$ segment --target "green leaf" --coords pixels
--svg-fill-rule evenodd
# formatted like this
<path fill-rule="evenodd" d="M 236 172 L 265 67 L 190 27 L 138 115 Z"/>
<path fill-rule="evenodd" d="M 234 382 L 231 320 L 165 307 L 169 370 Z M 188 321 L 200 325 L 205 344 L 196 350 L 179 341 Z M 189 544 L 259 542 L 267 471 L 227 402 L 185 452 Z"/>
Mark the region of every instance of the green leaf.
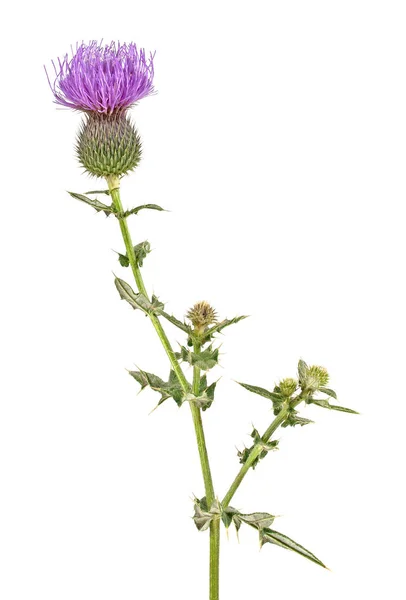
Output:
<path fill-rule="evenodd" d="M 155 375 L 144 371 L 129 371 L 129 373 L 141 386 L 141 391 L 147 386 L 161 394 L 161 397 L 157 406 L 161 405 L 166 400 L 169 398 L 173 398 L 179 407 L 185 399 L 185 395 L 174 371 L 171 369 L 168 382 L 163 381 L 162 379 Z"/>
<path fill-rule="evenodd" d="M 242 465 L 246 463 L 253 448 L 254 447 L 249 448 L 245 447 L 244 450 L 238 450 L 237 453 L 238 458 L 239 456 L 239 461 Z M 258 458 L 253 464 L 252 467 L 254 470 L 259 460 Z"/>
<path fill-rule="evenodd" d="M 143 262 L 147 255 L 150 251 L 150 244 L 147 240 L 134 246 L 134 252 L 136 261 L 139 267 L 143 267 Z M 122 267 L 128 267 L 130 263 L 129 259 L 127 254 L 123 255 L 123 254 L 118 253 L 118 259 Z"/>
<path fill-rule="evenodd" d="M 237 530 L 237 533 L 241 525 L 241 520 L 238 519 L 239 511 L 231 506 L 228 506 L 221 510 L 221 517 L 224 525 L 228 529 L 230 525 L 234 522 Z"/>
<path fill-rule="evenodd" d="M 358 412 L 352 409 L 336 405 L 331 405 L 328 400 L 323 399 L 319 400 L 318 399 L 310 398 L 307 402 L 310 404 L 314 404 L 327 409 L 332 410 L 353 414 L 359 414 Z"/>
<path fill-rule="evenodd" d="M 204 338 L 201 343 L 205 343 L 211 340 L 214 334 L 219 333 L 225 328 L 233 324 L 235 324 L 244 319 L 249 317 L 246 315 L 235 317 L 231 319 L 226 319 L 215 325 L 206 331 L 204 335 Z"/>
<path fill-rule="evenodd" d="M 244 523 L 260 531 L 263 529 L 268 527 L 274 523 L 275 516 L 264 512 L 259 512 L 247 514 L 242 513 L 230 506 L 228 506 L 221 510 L 221 518 L 226 528 L 228 528 L 233 522 L 238 533 L 242 523 Z"/>
<path fill-rule="evenodd" d="M 285 428 L 289 426 L 293 426 L 293 427 L 297 425 L 303 426 L 307 424 L 311 424 L 315 422 L 314 421 L 304 418 L 301 417 L 296 414 L 295 410 L 293 414 L 292 411 L 284 422 L 280 425 L 284 428 Z"/>
<path fill-rule="evenodd" d="M 236 529 L 237 535 L 238 537 L 238 533 L 240 529 L 242 522 L 239 516 L 239 513 L 238 513 L 233 516 L 233 522 Z"/>
<path fill-rule="evenodd" d="M 256 513 L 246 514 L 239 513 L 239 517 L 241 521 L 259 530 L 266 528 L 273 524 L 276 517 L 268 513 L 260 512 L 254 512 Z"/>
<path fill-rule="evenodd" d="M 255 445 L 260 445 L 264 448 L 263 449 L 268 451 L 269 450 L 273 449 L 277 446 L 278 442 L 274 440 L 275 441 L 264 441 L 257 430 L 254 426 L 253 430 L 250 435 L 253 438 Z"/>
<path fill-rule="evenodd" d="M 151 389 L 160 391 L 162 389 L 167 385 L 162 379 L 155 375 L 147 372 L 141 371 L 129 371 L 129 373 L 141 386 L 141 390 L 148 386 L 152 388 Z"/>
<path fill-rule="evenodd" d="M 322 387 L 321 388 L 320 386 L 319 391 L 324 393 L 329 396 L 335 399 L 337 399 L 337 395 L 335 391 L 328 388 Z"/>
<path fill-rule="evenodd" d="M 161 302 L 158 297 L 153 294 L 152 293 L 151 301 L 149 304 L 149 311 L 160 315 L 164 307 L 164 303 Z"/>
<path fill-rule="evenodd" d="M 193 519 L 198 530 L 203 531 L 207 530 L 210 526 L 211 522 L 215 519 L 220 518 L 220 506 L 217 500 L 215 500 L 209 511 L 207 508 L 206 498 L 203 498 L 200 502 L 197 498 L 195 501 L 194 508 L 195 511 Z"/>
<path fill-rule="evenodd" d="M 201 375 L 199 393 L 200 397 L 204 397 L 205 401 L 202 407 L 203 411 L 207 410 L 211 405 L 214 400 L 214 395 L 217 382 L 216 381 L 209 385 L 207 385 L 207 377 L 205 373 L 202 377 Z"/>
<path fill-rule="evenodd" d="M 191 328 L 185 323 L 179 320 L 172 315 L 170 315 L 167 313 L 163 311 L 161 311 L 161 315 L 170 322 L 177 327 L 189 335 L 190 335 L 191 331 Z"/>
<path fill-rule="evenodd" d="M 154 294 L 150 302 L 143 294 L 134 292 L 130 285 L 121 279 L 115 277 L 115 284 L 121 298 L 125 300 L 135 309 L 139 309 L 148 314 L 159 314 L 164 305 Z"/>
<path fill-rule="evenodd" d="M 266 543 L 271 543 L 279 546 L 283 548 L 291 550 L 313 562 L 323 567 L 323 568 L 327 568 L 316 556 L 302 546 L 283 534 L 269 528 L 264 528 L 266 529 L 260 530 L 260 539 L 261 547 Z"/>
<path fill-rule="evenodd" d="M 299 360 L 298 365 L 298 374 L 299 382 L 301 385 L 305 381 L 309 367 L 308 366 L 303 360 Z"/>
<path fill-rule="evenodd" d="M 199 389 L 199 393 L 203 394 L 202 393 L 207 389 L 207 375 L 205 374 L 203 374 L 200 379 Z"/>
<path fill-rule="evenodd" d="M 191 403 L 204 410 L 205 410 L 210 407 L 213 401 L 213 400 L 208 397 L 206 393 L 204 393 L 196 397 L 193 393 L 189 393 L 184 397 L 184 401 L 190 402 Z"/>
<path fill-rule="evenodd" d="M 140 294 L 134 292 L 130 285 L 123 280 L 116 277 L 115 280 L 115 284 L 121 298 L 129 303 L 134 309 L 141 308 L 139 305 L 139 298 Z"/>
<path fill-rule="evenodd" d="M 185 362 L 189 362 L 192 366 L 196 366 L 205 371 L 209 370 L 218 364 L 218 360 L 219 348 L 213 349 L 211 345 L 208 348 L 199 353 L 196 353 L 188 349 L 183 346 L 181 346 L 180 358 Z"/>
<path fill-rule="evenodd" d="M 148 241 L 144 241 L 134 246 L 134 251 L 137 263 L 141 268 L 143 266 L 143 262 L 147 255 L 151 251 L 150 244 Z"/>
<path fill-rule="evenodd" d="M 165 211 L 165 209 L 164 209 L 158 205 L 154 204 L 145 204 L 126 211 L 122 213 L 115 215 L 119 218 L 125 218 L 129 216 L 134 214 L 138 214 L 138 212 L 144 209 L 147 209 L 161 211 Z"/>
<path fill-rule="evenodd" d="M 87 194 L 101 194 L 110 195 L 110 190 L 108 189 L 106 190 L 100 190 L 84 192 Z"/>
<path fill-rule="evenodd" d="M 240 385 L 249 391 L 250 391 L 271 400 L 279 402 L 283 400 L 283 396 L 280 394 L 276 394 L 278 393 L 271 392 L 261 387 L 255 386 L 248 384 L 237 382 Z"/>
<path fill-rule="evenodd" d="M 194 520 L 196 526 L 199 531 L 204 531 L 208 529 L 213 519 L 213 515 L 209 512 L 203 511 L 199 505 L 195 504 L 193 520 Z"/>
<path fill-rule="evenodd" d="M 72 197 L 91 206 L 98 212 L 103 211 L 107 216 L 114 211 L 113 207 L 104 204 L 100 202 L 96 199 L 89 198 L 84 195 L 71 192 L 68 192 Z"/>
<path fill-rule="evenodd" d="M 217 385 L 217 381 L 215 381 L 206 388 L 205 393 L 207 396 L 211 401 L 210 405 L 205 408 L 207 408 L 210 406 L 214 399 L 214 395 L 216 386 Z"/>
<path fill-rule="evenodd" d="M 245 464 L 254 448 L 261 446 L 262 449 L 261 452 L 253 462 L 251 466 L 253 470 L 257 465 L 261 459 L 262 459 L 267 455 L 269 451 L 277 450 L 277 447 L 279 443 L 279 440 L 274 440 L 266 442 L 263 441 L 258 431 L 254 428 L 250 436 L 254 439 L 254 445 L 249 448 L 245 448 L 241 451 L 237 451 L 237 455 L 239 458 L 241 464 Z"/>
<path fill-rule="evenodd" d="M 351 414 L 357 414 L 359 415 L 360 413 L 352 409 L 336 405 L 330 405 L 330 409 Z"/>
<path fill-rule="evenodd" d="M 127 255 L 126 254 L 124 255 L 120 253 L 118 253 L 118 258 L 119 262 L 122 267 L 128 267 L 130 263 Z"/>

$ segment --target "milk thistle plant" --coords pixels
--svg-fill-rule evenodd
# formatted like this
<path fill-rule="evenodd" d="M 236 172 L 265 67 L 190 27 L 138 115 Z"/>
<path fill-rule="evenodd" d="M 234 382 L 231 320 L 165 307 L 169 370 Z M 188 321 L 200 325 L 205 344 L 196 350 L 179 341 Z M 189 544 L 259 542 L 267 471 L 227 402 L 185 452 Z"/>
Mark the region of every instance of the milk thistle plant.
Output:
<path fill-rule="evenodd" d="M 129 111 L 140 100 L 154 93 L 154 55 L 138 49 L 134 43 L 102 45 L 94 41 L 76 46 L 71 56 L 67 55 L 53 63 L 54 73 L 46 73 L 56 104 L 81 112 L 83 116 L 77 137 L 76 148 L 78 160 L 88 174 L 106 181 L 107 189 L 79 193 L 69 192 L 72 197 L 113 219 L 120 228 L 125 248 L 118 255 L 120 266 L 129 269 L 135 281 L 131 284 L 117 276 L 114 281 L 119 296 L 138 312 L 148 316 L 171 365 L 168 379 L 140 370 L 129 371 L 130 375 L 142 389 L 149 387 L 160 395 L 158 406 L 170 398 L 181 408 L 188 404 L 192 416 L 204 485 L 204 494 L 194 500 L 194 522 L 200 533 L 209 530 L 210 539 L 209 582 L 209 599 L 219 599 L 219 557 L 221 524 L 227 529 L 232 525 L 239 531 L 241 526 L 249 526 L 257 531 L 261 546 L 268 543 L 293 551 L 324 568 L 323 562 L 307 549 L 273 527 L 275 516 L 267 512 L 242 512 L 230 503 L 249 470 L 256 468 L 259 462 L 279 446 L 274 436 L 279 427 L 305 426 L 313 421 L 299 415 L 298 408 L 305 404 L 335 411 L 357 412 L 332 403 L 337 395 L 329 386 L 329 375 L 325 368 L 299 361 L 296 375 L 282 380 L 270 390 L 246 383 L 239 384 L 249 392 L 260 395 L 271 402 L 275 418 L 263 433 L 254 428 L 251 434 L 252 444 L 238 452 L 240 468 L 222 499 L 214 487 L 204 433 L 202 413 L 209 409 L 215 399 L 216 381 L 209 383 L 208 374 L 219 362 L 218 334 L 246 317 L 220 318 L 213 307 L 204 301 L 198 302 L 180 319 L 166 312 L 164 304 L 146 290 L 141 271 L 150 249 L 149 241 L 133 243 L 127 220 L 143 210 L 163 211 L 157 204 L 144 204 L 124 211 L 120 195 L 120 180 L 137 167 L 141 158 L 141 141 Z M 177 327 L 184 337 L 184 344 L 175 352 L 162 324 L 166 321 Z M 185 374 L 185 367 L 192 366 L 193 378 L 190 382 Z"/>

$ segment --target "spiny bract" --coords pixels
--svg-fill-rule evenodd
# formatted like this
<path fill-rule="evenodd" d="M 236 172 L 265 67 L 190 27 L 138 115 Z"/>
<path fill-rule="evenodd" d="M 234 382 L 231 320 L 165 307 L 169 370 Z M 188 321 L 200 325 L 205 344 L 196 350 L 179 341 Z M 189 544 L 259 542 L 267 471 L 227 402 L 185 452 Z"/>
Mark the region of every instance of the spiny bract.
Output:
<path fill-rule="evenodd" d="M 125 113 L 121 112 L 113 115 L 89 114 L 85 117 L 78 134 L 77 145 L 77 153 L 79 160 L 85 169 L 94 176 L 105 177 L 112 175 L 121 176 L 133 170 L 138 164 L 141 158 L 141 142 L 138 134 L 129 117 Z"/>

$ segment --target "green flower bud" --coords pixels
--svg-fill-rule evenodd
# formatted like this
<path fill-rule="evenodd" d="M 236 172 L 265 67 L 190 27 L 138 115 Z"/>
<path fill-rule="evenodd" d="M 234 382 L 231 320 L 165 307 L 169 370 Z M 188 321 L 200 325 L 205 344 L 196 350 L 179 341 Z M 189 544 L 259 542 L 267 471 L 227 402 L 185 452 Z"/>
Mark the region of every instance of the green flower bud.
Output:
<path fill-rule="evenodd" d="M 305 371 L 303 379 L 301 381 L 301 388 L 310 391 L 317 391 L 320 387 L 324 387 L 328 383 L 329 379 L 329 375 L 327 371 L 324 367 L 318 366 L 309 366 Z"/>
<path fill-rule="evenodd" d="M 286 378 L 279 383 L 279 387 L 281 392 L 283 396 L 287 397 L 291 397 L 295 392 L 298 386 L 298 381 L 292 378 Z"/>
<path fill-rule="evenodd" d="M 195 329 L 202 330 L 209 325 L 217 322 L 217 315 L 214 309 L 205 301 L 202 301 L 195 304 L 188 312 L 186 316 L 192 323 Z"/>
<path fill-rule="evenodd" d="M 109 115 L 94 113 L 89 113 L 82 122 L 77 141 L 77 153 L 79 160 L 83 166 L 90 174 L 101 177 L 116 176 L 121 176 L 134 169 L 139 163 L 141 156 L 141 144 L 139 136 L 129 117 L 123 111 Z"/>

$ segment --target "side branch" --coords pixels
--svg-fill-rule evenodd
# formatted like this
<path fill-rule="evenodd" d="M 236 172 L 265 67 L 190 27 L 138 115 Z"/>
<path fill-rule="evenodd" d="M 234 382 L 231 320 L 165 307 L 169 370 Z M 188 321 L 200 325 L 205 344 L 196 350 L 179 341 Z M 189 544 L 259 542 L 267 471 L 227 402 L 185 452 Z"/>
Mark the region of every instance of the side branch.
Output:
<path fill-rule="evenodd" d="M 221 504 L 223 509 L 228 506 L 244 478 L 247 473 L 264 449 L 261 444 L 257 443 L 252 449 L 246 461 L 240 470 L 222 501 Z M 290 408 L 288 403 L 285 403 L 281 410 L 274 420 L 262 436 L 261 440 L 265 443 L 269 441 L 271 437 L 277 429 L 285 420 L 289 414 Z"/>

